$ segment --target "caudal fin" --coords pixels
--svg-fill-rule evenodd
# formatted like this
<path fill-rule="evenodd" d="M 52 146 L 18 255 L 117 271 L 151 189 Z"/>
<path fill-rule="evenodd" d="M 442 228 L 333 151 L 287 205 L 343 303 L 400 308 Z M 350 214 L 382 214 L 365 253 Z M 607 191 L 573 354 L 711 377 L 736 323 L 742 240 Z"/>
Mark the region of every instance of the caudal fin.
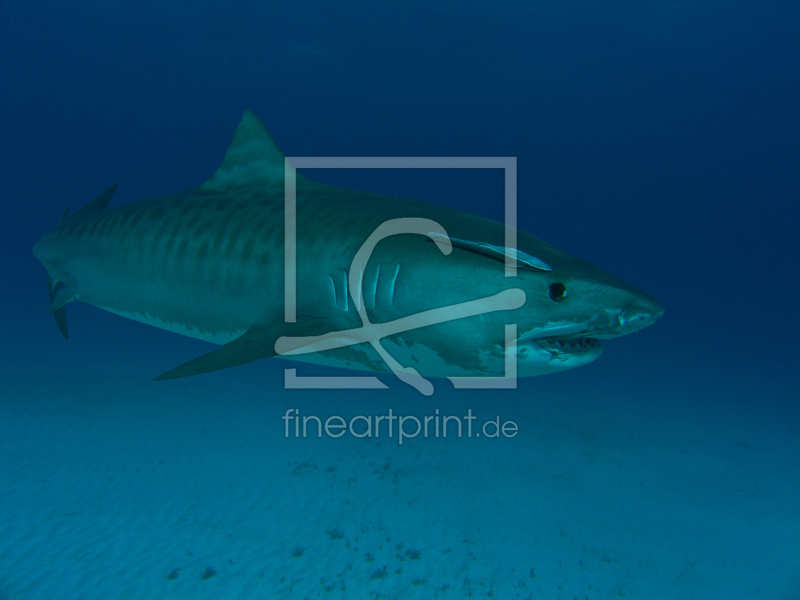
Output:
<path fill-rule="evenodd" d="M 54 282 L 48 275 L 48 291 L 51 304 L 50 312 L 52 312 L 55 318 L 58 327 L 65 339 L 68 339 L 67 318 L 63 298 L 59 299 L 59 291 L 63 289 L 61 282 Z"/>
<path fill-rule="evenodd" d="M 69 291 L 65 289 L 64 283 L 60 281 L 54 281 L 48 276 L 48 291 L 51 305 L 48 313 L 53 313 L 58 327 L 65 339 L 68 339 L 68 331 L 65 304 L 74 299 L 74 297 Z M 102 210 L 106 208 L 117 188 L 117 183 L 109 188 L 71 215 L 69 215 L 69 208 L 66 209 L 62 216 L 61 220 Z"/>

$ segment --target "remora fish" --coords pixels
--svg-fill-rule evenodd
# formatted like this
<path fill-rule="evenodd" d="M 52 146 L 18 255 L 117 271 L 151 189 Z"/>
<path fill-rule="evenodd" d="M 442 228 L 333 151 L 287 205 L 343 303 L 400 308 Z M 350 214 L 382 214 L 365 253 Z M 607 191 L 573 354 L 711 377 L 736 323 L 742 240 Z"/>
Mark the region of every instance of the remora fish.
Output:
<path fill-rule="evenodd" d="M 291 356 L 299 360 L 368 371 L 388 372 L 387 354 L 404 367 L 425 377 L 493 377 L 507 375 L 506 349 L 516 353 L 516 375 L 530 376 L 560 371 L 593 362 L 603 350 L 598 341 L 638 331 L 659 319 L 665 310 L 653 298 L 621 280 L 524 232 L 517 232 L 517 249 L 504 247 L 505 225 L 466 212 L 428 203 L 318 184 L 293 171 L 261 121 L 247 110 L 218 171 L 201 186 L 181 193 L 107 208 L 116 185 L 61 221 L 32 249 L 47 270 L 51 308 L 61 332 L 67 338 L 66 303 L 78 300 L 132 319 L 224 346 L 157 377 L 166 380 L 229 367 L 288 352 L 322 335 L 325 350 Z M 296 178 L 296 322 L 285 322 L 285 173 Z M 381 238 L 354 269 L 357 252 L 382 224 L 416 217 L 417 231 Z M 358 337 L 366 322 L 385 327 L 377 338 Z M 516 276 L 505 277 L 508 256 L 516 256 Z M 516 325 L 515 337 L 508 340 L 506 324 Z M 346 341 L 325 346 L 325 336 Z"/>

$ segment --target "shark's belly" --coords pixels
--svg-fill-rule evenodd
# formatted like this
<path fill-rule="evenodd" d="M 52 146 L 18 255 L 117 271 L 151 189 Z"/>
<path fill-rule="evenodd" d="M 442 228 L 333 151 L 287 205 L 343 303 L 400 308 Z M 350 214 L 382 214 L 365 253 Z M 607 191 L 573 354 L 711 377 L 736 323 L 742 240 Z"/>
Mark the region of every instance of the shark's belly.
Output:
<path fill-rule="evenodd" d="M 168 321 L 152 315 L 146 312 L 133 312 L 117 309 L 107 306 L 98 306 L 99 308 L 120 316 L 182 335 L 212 343 L 222 345 L 229 343 L 245 333 L 246 329 L 227 329 L 211 327 L 204 328 L 199 325 L 174 321 Z"/>
<path fill-rule="evenodd" d="M 584 365 L 595 360 L 602 353 L 602 347 L 598 345 L 595 349 L 578 356 L 552 354 L 533 347 L 522 347 L 515 350 L 513 360 L 506 362 L 505 355 L 484 351 L 466 365 L 446 360 L 437 348 L 418 344 L 412 346 L 393 340 L 382 340 L 382 346 L 401 367 L 413 367 L 422 377 L 439 378 L 470 378 L 474 383 L 470 387 L 492 387 L 491 379 L 539 376 L 559 372 Z M 289 357 L 285 358 L 307 363 L 358 371 L 385 373 L 391 372 L 390 368 L 370 344 L 359 344 L 348 348 Z M 315 375 L 313 369 L 297 372 L 302 377 Z"/>

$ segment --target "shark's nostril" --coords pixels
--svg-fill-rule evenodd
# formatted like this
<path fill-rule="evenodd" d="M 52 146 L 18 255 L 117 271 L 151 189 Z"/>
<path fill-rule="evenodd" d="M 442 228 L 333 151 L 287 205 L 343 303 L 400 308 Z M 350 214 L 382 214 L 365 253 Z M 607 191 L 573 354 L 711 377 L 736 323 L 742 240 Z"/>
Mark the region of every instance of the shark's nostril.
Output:
<path fill-rule="evenodd" d="M 617 317 L 618 322 L 621 327 L 640 329 L 657 321 L 664 314 L 664 308 L 657 302 L 650 298 L 637 298 L 636 300 L 624 308 Z"/>
<path fill-rule="evenodd" d="M 652 321 L 656 321 L 664 314 L 665 310 L 661 304 L 653 298 L 649 296 L 639 299 L 638 303 L 641 307 L 642 312 L 647 314 Z"/>

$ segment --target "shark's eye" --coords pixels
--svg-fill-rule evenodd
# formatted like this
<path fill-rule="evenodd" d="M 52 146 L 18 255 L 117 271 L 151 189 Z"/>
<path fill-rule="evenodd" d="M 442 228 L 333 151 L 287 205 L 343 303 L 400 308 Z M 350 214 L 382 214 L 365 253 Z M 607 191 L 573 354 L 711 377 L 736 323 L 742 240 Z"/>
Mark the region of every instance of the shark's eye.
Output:
<path fill-rule="evenodd" d="M 567 288 L 563 283 L 557 282 L 550 284 L 548 290 L 549 296 L 554 302 L 559 302 L 567 298 Z"/>

